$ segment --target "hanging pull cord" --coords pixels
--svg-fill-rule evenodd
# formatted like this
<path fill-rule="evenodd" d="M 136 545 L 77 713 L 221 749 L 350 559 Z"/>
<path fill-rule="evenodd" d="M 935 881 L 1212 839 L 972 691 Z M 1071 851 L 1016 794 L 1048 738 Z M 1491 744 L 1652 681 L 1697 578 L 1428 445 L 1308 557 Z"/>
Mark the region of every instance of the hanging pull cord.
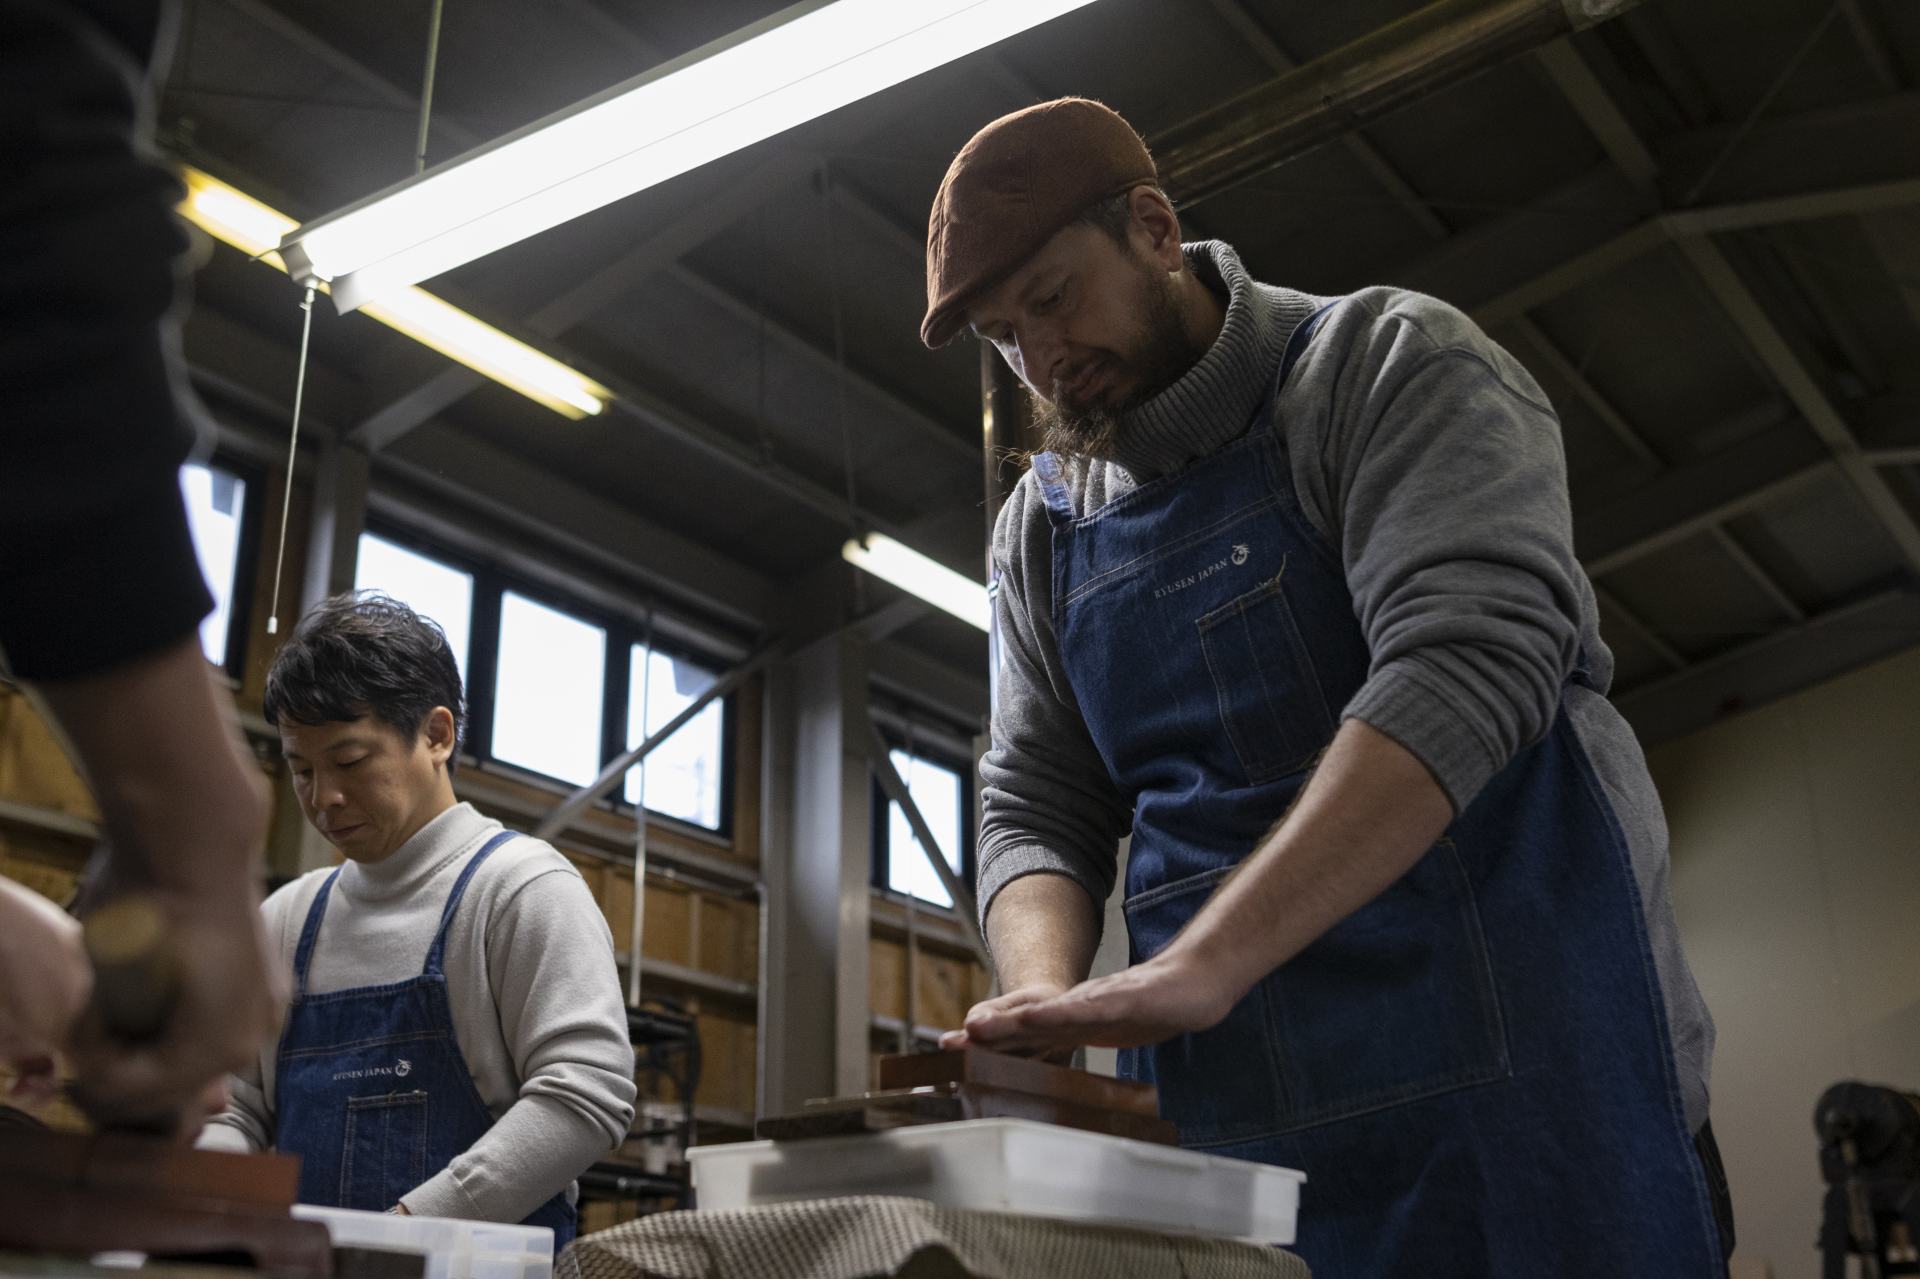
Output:
<path fill-rule="evenodd" d="M 431 13 L 429 36 L 423 82 L 415 161 L 415 175 L 425 171 L 429 137 L 429 128 L 443 11 L 443 0 L 434 0 Z"/>
<path fill-rule="evenodd" d="M 278 613 L 294 472 L 297 460 L 297 447 L 308 361 L 313 308 L 317 287 L 308 285 L 301 307 L 304 314 L 297 372 L 286 474 L 283 486 L 282 514 L 276 551 L 274 576 L 267 633 L 273 635 L 278 633 Z"/>

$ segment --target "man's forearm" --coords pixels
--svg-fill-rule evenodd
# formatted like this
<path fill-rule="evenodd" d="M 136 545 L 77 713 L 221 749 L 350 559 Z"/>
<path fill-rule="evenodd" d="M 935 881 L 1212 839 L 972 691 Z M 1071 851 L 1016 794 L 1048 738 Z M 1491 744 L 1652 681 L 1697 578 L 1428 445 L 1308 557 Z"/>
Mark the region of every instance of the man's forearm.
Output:
<path fill-rule="evenodd" d="M 994 897 L 987 918 L 987 937 L 1003 991 L 1039 984 L 1069 987 L 1087 978 L 1097 946 L 1099 909 L 1085 889 L 1072 879 L 1060 874 L 1034 873 L 1012 880 Z"/>
<path fill-rule="evenodd" d="M 1445 793 L 1420 760 L 1392 739 L 1359 720 L 1346 721 L 1296 805 L 1201 910 L 1165 953 L 1170 962 L 1186 962 L 1226 983 L 1231 1002 L 1402 877 L 1439 838 L 1454 815 Z"/>
<path fill-rule="evenodd" d="M 140 883 L 244 902 L 249 910 L 257 901 L 255 880 L 266 820 L 265 782 L 244 750 L 228 696 L 217 685 L 194 636 L 190 636 L 166 651 L 94 675 L 42 683 L 34 687 L 66 734 L 102 810 L 115 850 L 115 872 Z"/>

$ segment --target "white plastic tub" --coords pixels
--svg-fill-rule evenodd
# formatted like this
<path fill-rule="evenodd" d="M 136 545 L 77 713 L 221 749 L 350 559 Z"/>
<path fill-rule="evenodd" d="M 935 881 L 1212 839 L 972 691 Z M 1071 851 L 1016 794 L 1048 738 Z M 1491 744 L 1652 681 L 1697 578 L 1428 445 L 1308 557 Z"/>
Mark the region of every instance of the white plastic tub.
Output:
<path fill-rule="evenodd" d="M 918 1198 L 948 1207 L 999 1211 L 1271 1244 L 1293 1243 L 1303 1172 L 1019 1119 L 979 1119 L 952 1123 L 911 1126 L 875 1133 L 778 1143 L 770 1141 L 697 1147 L 687 1151 L 700 1208 L 722 1210 L 822 1198 L 880 1194 Z"/>
<path fill-rule="evenodd" d="M 294 1217 L 326 1224 L 334 1246 L 350 1246 L 419 1254 L 426 1257 L 424 1279 L 552 1279 L 554 1233 L 548 1228 L 429 1217 L 421 1217 L 295 1204 L 290 1211 Z"/>

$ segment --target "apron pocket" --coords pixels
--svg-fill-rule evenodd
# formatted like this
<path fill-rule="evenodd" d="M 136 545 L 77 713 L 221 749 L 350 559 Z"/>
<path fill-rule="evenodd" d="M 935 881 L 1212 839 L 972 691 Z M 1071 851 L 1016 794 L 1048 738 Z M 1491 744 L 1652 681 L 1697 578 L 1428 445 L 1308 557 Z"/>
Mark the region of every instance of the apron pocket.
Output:
<path fill-rule="evenodd" d="M 1471 882 L 1452 839 L 1444 839 L 1428 852 L 1405 877 L 1255 986 L 1219 1026 L 1153 1048 L 1152 1074 L 1160 1089 L 1162 1115 L 1178 1125 L 1184 1146 L 1225 1144 L 1282 1134 L 1505 1077 L 1510 1071 L 1503 1022 Z M 1231 869 L 1223 868 L 1141 893 L 1125 906 L 1137 958 L 1148 957 L 1166 945 Z"/>
<path fill-rule="evenodd" d="M 1504 1026 L 1471 880 L 1452 839 L 1442 839 L 1398 882 L 1262 981 L 1290 1101 L 1281 1130 L 1329 1122 L 1508 1076 L 1510 1069 Z"/>
<path fill-rule="evenodd" d="M 426 1180 L 429 1137 L 428 1095 L 425 1091 L 347 1098 L 338 1207 L 384 1212 Z"/>
<path fill-rule="evenodd" d="M 1306 646 L 1297 627 L 1283 589 L 1284 563 L 1280 571 L 1261 585 L 1198 618 L 1195 622 L 1225 731 L 1250 785 L 1263 783 L 1304 770 L 1332 738 L 1335 727 Z"/>
<path fill-rule="evenodd" d="M 1263 986 L 1257 986 L 1217 1026 L 1154 1046 L 1124 1051 L 1119 1062 L 1123 1076 L 1157 1084 L 1161 1116 L 1177 1124 L 1182 1145 L 1235 1139 L 1256 1110 L 1255 1129 L 1269 1127 L 1264 1117 L 1277 1105 L 1283 1108 L 1286 1086 L 1280 1073 Z M 1234 868 L 1224 867 L 1153 888 L 1129 898 L 1124 905 L 1134 962 L 1144 961 L 1164 948 Z"/>

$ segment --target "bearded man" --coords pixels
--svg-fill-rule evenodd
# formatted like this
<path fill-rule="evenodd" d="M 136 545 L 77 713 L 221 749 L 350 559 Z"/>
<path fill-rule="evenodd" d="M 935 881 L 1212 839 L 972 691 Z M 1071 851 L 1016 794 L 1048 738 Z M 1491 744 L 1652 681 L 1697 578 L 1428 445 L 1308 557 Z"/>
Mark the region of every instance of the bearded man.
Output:
<path fill-rule="evenodd" d="M 1665 822 L 1639 744 L 1606 697 L 1613 664 L 1574 548 L 1559 423 L 1544 393 L 1519 363 L 1453 306 L 1392 287 L 1323 298 L 1257 282 L 1225 243 L 1187 244 L 1140 137 L 1105 106 L 1064 98 L 993 121 L 954 159 L 930 215 L 924 341 L 938 347 L 964 328 L 995 347 L 1042 405 L 1047 442 L 1001 512 L 994 539 L 999 666 L 980 840 L 978 902 L 1005 993 L 975 1007 L 948 1041 L 1024 1052 L 1115 1045 L 1125 1075 L 1153 1081 L 1184 1146 L 1306 1170 L 1298 1250 L 1325 1276 L 1718 1276 L 1732 1247 L 1731 1211 L 1707 1119 L 1712 1024 L 1682 953 L 1670 902 Z M 1131 837 L 1124 902 L 1133 964 L 1118 975 L 1086 981 L 1123 834 Z"/>

